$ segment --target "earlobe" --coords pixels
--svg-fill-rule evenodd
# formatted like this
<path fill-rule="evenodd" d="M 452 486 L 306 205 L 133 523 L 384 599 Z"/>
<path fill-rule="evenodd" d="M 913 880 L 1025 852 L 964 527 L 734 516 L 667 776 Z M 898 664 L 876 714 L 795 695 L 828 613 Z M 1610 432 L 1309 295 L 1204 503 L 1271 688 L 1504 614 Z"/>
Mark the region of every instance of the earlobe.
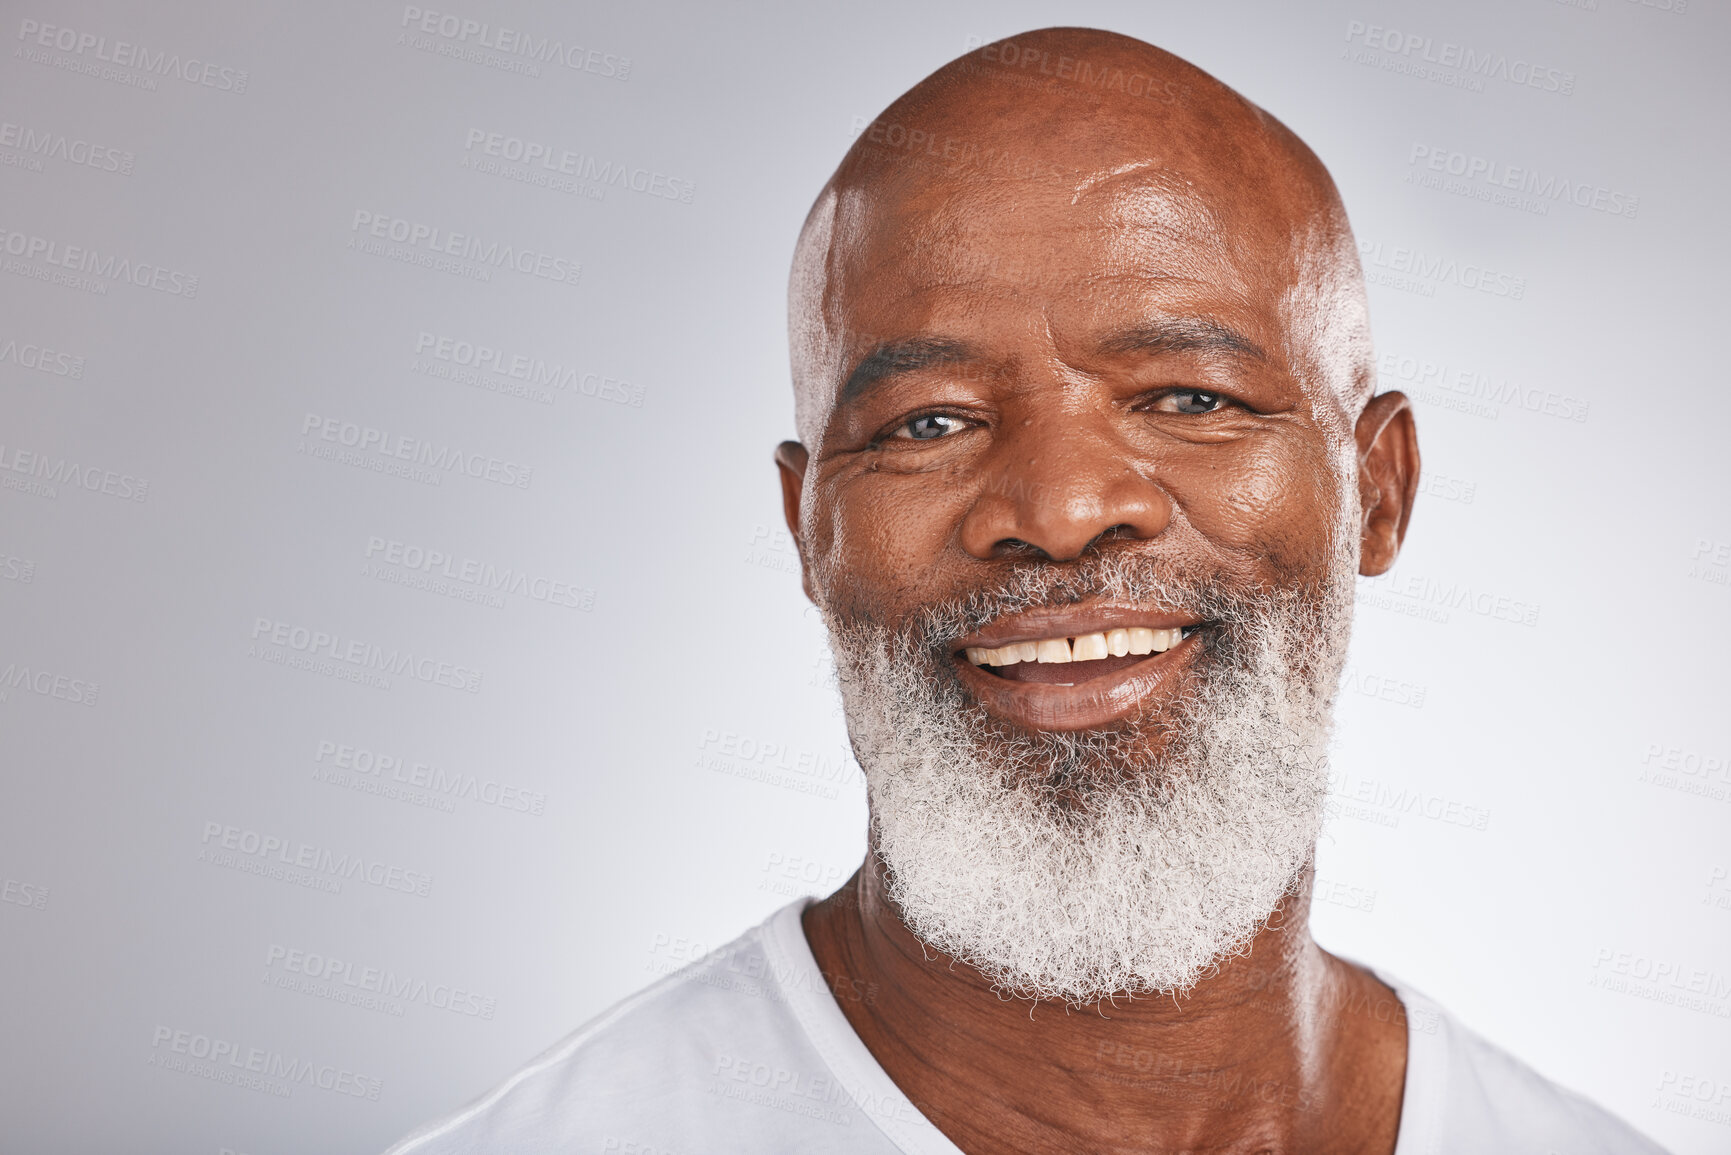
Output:
<path fill-rule="evenodd" d="M 808 452 L 801 442 L 789 440 L 781 442 L 777 447 L 774 454 L 781 483 L 785 521 L 800 557 L 803 587 L 809 599 L 814 600 L 810 574 L 801 533 L 801 504 L 805 472 L 808 460 Z"/>
<path fill-rule="evenodd" d="M 1420 458 L 1410 400 L 1396 390 L 1373 397 L 1360 414 L 1355 430 L 1358 453 L 1358 479 L 1361 508 L 1360 574 L 1377 576 L 1392 567 L 1398 555 L 1411 514 L 1420 473 Z"/>

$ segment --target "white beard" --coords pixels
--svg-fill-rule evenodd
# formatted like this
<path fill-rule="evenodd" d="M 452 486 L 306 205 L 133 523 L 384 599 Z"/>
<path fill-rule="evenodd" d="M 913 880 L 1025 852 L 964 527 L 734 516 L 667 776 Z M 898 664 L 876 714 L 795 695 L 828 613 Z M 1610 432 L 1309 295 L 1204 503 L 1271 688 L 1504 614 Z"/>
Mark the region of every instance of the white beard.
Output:
<path fill-rule="evenodd" d="M 887 891 L 906 924 L 923 942 L 975 967 L 1005 994 L 1084 1005 L 1118 994 L 1188 991 L 1224 959 L 1243 952 L 1310 861 L 1324 816 L 1330 715 L 1347 644 L 1355 558 L 1341 552 L 1324 587 L 1308 593 L 1248 598 L 1154 577 L 1150 564 L 1124 555 L 1019 569 L 1003 589 L 926 610 L 898 630 L 843 618 L 826 606 L 850 735 L 868 781 L 873 847 L 886 868 Z M 1031 732 L 1009 729 L 968 698 L 947 662 L 950 643 L 993 616 L 1040 604 L 1070 604 L 1080 596 L 1113 596 L 1195 612 L 1227 625 L 1196 659 L 1200 683 L 1165 720 L 1141 719 L 1103 731 Z"/>

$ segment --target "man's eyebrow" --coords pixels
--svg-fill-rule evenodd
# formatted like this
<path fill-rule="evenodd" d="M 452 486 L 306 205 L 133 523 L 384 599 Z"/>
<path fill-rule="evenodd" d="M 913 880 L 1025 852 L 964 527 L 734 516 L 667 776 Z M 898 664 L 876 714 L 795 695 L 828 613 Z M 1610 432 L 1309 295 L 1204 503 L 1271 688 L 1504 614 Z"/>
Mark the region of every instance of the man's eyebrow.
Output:
<path fill-rule="evenodd" d="M 1100 343 L 1100 352 L 1110 354 L 1139 352 L 1158 353 L 1208 353 L 1263 362 L 1267 360 L 1266 352 L 1258 344 L 1242 333 L 1222 323 L 1204 318 L 1173 318 L 1153 321 L 1114 333 Z"/>
<path fill-rule="evenodd" d="M 840 392 L 838 402 L 843 404 L 856 400 L 878 382 L 891 377 L 939 365 L 950 364 L 972 359 L 976 354 L 971 347 L 960 341 L 936 338 L 914 338 L 877 343 L 849 375 Z"/>

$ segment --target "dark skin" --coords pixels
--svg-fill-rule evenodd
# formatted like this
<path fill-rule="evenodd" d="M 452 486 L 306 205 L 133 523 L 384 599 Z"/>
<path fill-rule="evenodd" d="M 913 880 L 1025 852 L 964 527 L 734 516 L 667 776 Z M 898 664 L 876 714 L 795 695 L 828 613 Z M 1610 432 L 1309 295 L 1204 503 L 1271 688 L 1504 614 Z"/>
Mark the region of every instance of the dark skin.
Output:
<path fill-rule="evenodd" d="M 1068 562 L 1104 549 L 1157 555 L 1251 591 L 1320 583 L 1342 533 L 1356 535 L 1360 573 L 1378 575 L 1394 563 L 1410 516 L 1420 466 L 1411 408 L 1398 392 L 1373 397 L 1358 271 L 1338 199 L 1323 167 L 1290 133 L 1204 74 L 1148 45 L 1103 33 L 1058 29 L 1016 38 L 1018 46 L 1151 74 L 1187 95 L 1179 107 L 1092 91 L 1036 93 L 954 65 L 928 79 L 879 118 L 1025 159 L 1012 178 L 990 164 L 911 162 L 861 139 L 807 221 L 794 273 L 795 370 L 806 444 L 786 441 L 776 450 L 789 529 L 800 546 L 807 592 L 833 606 L 895 624 L 932 601 L 985 587 L 1018 561 Z M 1324 952 L 1310 936 L 1308 870 L 1250 945 L 1183 996 L 1123 996 L 1086 1008 L 1002 997 L 978 971 L 919 943 L 885 895 L 880 864 L 873 854 L 852 881 L 805 913 L 805 933 L 824 973 L 873 985 L 877 998 L 840 1004 L 853 1027 L 898 1087 L 965 1152 L 1392 1152 L 1397 1135 L 1406 1061 L 1406 1020 L 1394 992 L 1367 971 Z M 1185 689 L 1203 650 L 1188 643 L 1065 686 L 1034 665 L 1011 680 L 957 661 L 962 684 L 1008 726 L 1077 730 L 1161 715 Z M 1165 623 L 1174 607 L 1079 606 L 1020 634 L 1076 634 L 1130 614 Z"/>

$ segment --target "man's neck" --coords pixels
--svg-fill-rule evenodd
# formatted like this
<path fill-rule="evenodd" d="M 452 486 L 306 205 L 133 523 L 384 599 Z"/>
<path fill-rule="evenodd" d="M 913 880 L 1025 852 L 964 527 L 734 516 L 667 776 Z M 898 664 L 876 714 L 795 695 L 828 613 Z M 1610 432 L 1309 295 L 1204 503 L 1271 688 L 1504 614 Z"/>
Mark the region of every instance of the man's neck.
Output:
<path fill-rule="evenodd" d="M 1406 1062 L 1406 1018 L 1395 993 L 1368 972 L 1322 952 L 1308 933 L 1309 872 L 1241 957 L 1229 959 L 1185 996 L 1123 996 L 1081 1009 L 1002 996 L 978 971 L 921 943 L 886 896 L 876 855 L 852 880 L 804 913 L 804 930 L 822 972 L 871 997 L 839 1002 L 851 1025 L 894 1082 L 927 1117 L 969 1155 L 1014 1151 L 1213 1151 L 1387 1155 L 1394 1150 Z"/>

